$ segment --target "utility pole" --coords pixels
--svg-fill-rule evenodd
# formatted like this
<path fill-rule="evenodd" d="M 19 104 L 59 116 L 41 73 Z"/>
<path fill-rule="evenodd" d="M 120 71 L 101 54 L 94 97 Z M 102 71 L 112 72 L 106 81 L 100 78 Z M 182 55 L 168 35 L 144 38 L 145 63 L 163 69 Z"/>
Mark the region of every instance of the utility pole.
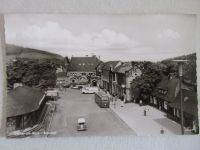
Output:
<path fill-rule="evenodd" d="M 180 90 L 180 104 L 181 118 L 181 132 L 183 136 L 184 134 L 184 121 L 183 106 L 183 98 L 182 87 L 182 83 L 183 69 L 183 63 L 189 61 L 187 60 L 173 60 L 173 61 L 178 63 L 179 70 L 180 84 L 179 82 Z"/>

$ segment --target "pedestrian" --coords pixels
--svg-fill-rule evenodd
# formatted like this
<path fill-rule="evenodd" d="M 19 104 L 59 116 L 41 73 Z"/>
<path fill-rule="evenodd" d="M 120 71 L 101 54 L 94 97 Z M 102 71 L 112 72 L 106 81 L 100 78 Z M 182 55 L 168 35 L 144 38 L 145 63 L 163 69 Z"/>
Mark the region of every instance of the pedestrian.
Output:
<path fill-rule="evenodd" d="M 125 106 L 124 105 L 124 96 L 121 96 L 121 107 Z"/>
<path fill-rule="evenodd" d="M 162 128 L 161 127 L 160 134 L 164 134 L 164 129 Z"/>
<path fill-rule="evenodd" d="M 117 94 L 115 94 L 114 97 L 114 105 L 113 103 L 114 107 L 115 108 L 116 108 L 117 96 Z"/>
<path fill-rule="evenodd" d="M 147 109 L 145 107 L 144 112 L 144 116 L 147 116 Z"/>

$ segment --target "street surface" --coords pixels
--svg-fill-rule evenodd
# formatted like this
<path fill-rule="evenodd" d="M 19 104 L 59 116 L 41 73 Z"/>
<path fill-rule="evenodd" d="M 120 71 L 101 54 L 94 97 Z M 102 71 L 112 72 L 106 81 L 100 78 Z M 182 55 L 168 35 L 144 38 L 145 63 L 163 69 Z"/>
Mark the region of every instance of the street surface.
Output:
<path fill-rule="evenodd" d="M 77 89 L 70 89 L 70 88 L 66 91 L 60 92 L 60 97 L 57 101 L 57 108 L 53 116 L 50 131 L 54 132 L 58 133 L 54 135 L 49 135 L 49 137 L 56 137 L 77 136 L 103 136 L 126 135 L 136 135 L 134 131 L 114 113 L 111 109 L 107 108 L 100 108 L 94 101 L 94 94 L 81 94 L 81 91 Z M 84 117 L 86 120 L 87 126 L 87 130 L 85 131 L 77 131 L 76 129 L 77 121 L 79 117 Z"/>

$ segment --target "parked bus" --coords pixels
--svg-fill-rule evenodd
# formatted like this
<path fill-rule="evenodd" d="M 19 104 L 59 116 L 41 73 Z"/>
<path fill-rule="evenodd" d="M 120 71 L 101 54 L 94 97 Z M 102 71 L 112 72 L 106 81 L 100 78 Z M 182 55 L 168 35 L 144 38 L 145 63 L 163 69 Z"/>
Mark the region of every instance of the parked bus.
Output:
<path fill-rule="evenodd" d="M 105 93 L 99 92 L 97 93 L 95 93 L 95 103 L 100 107 L 105 108 L 109 108 L 110 103 L 109 99 L 109 95 L 108 97 Z"/>

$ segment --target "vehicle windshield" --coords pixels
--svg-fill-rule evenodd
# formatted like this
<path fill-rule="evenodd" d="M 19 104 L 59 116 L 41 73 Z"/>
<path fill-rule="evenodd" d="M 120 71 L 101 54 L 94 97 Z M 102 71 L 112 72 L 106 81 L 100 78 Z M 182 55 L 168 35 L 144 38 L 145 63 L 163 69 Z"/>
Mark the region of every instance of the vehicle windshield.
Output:
<path fill-rule="evenodd" d="M 108 101 L 108 98 L 106 97 L 102 97 L 102 101 Z"/>

